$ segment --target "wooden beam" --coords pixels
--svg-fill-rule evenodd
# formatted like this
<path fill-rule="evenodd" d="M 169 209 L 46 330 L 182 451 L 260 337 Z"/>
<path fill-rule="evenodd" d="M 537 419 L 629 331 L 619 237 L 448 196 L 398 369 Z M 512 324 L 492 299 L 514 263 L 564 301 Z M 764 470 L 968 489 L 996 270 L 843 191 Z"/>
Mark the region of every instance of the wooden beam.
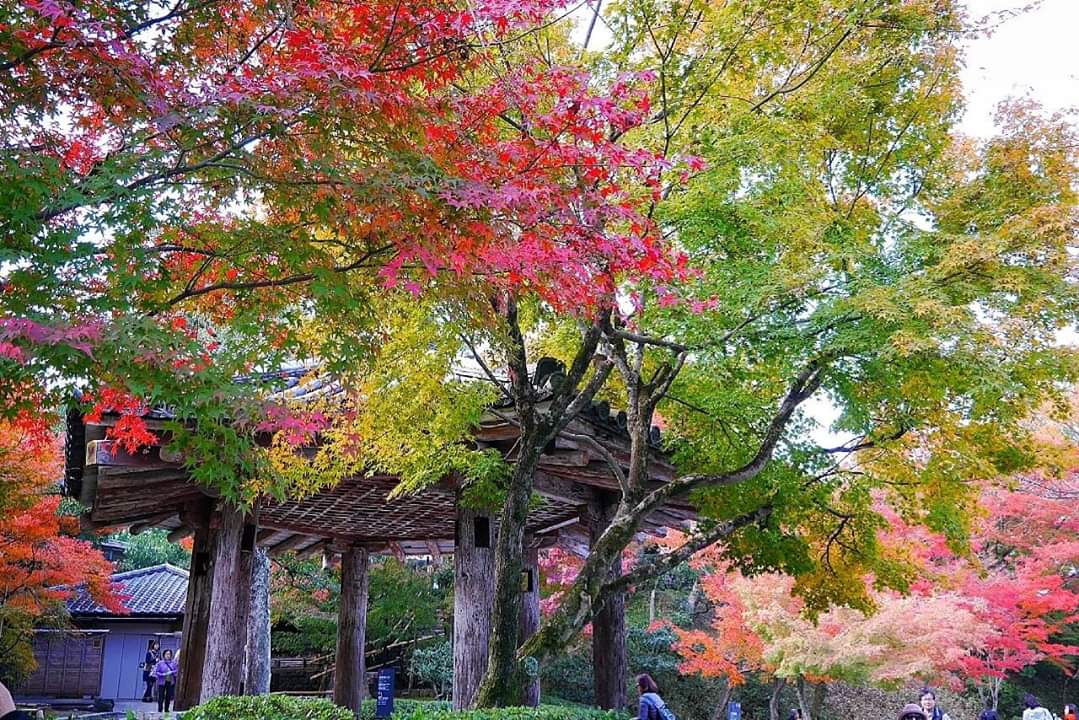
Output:
<path fill-rule="evenodd" d="M 272 557 L 276 557 L 295 548 L 310 542 L 312 538 L 310 536 L 302 534 L 295 534 L 268 548 L 268 554 Z"/>
<path fill-rule="evenodd" d="M 103 440 L 93 440 L 86 443 L 85 466 L 135 467 L 144 468 L 168 467 L 177 465 L 176 461 L 170 462 L 162 458 L 159 445 L 146 447 L 135 453 L 130 453 L 114 440 Z"/>
<path fill-rule="evenodd" d="M 362 702 L 366 695 L 365 646 L 367 603 L 368 599 L 368 568 L 369 558 L 367 550 L 363 547 L 351 546 L 342 554 L 342 564 L 341 591 L 339 600 L 338 629 L 335 665 L 334 690 L 334 703 L 352 710 L 358 717 Z"/>
<path fill-rule="evenodd" d="M 308 546 L 302 548 L 296 551 L 297 558 L 307 558 L 321 552 L 325 547 L 328 541 L 324 540 L 316 540 L 315 542 Z"/>
<path fill-rule="evenodd" d="M 387 544 L 389 549 L 397 561 L 403 564 L 406 562 L 406 554 L 400 542 L 392 541 Z"/>
<path fill-rule="evenodd" d="M 166 539 L 171 543 L 176 543 L 185 538 L 191 535 L 195 532 L 194 528 L 184 525 L 169 532 Z"/>
<path fill-rule="evenodd" d="M 575 516 L 566 520 L 562 521 L 540 529 L 535 530 L 532 534 L 540 536 L 554 533 L 564 528 L 572 526 L 580 523 L 580 518 Z"/>
<path fill-rule="evenodd" d="M 442 561 L 442 554 L 438 544 L 437 540 L 427 540 L 425 543 L 432 560 L 435 565 L 441 565 Z"/>
<path fill-rule="evenodd" d="M 559 478 L 543 472 L 536 472 L 533 482 L 535 492 L 547 498 L 573 506 L 581 506 L 585 505 L 593 500 L 593 494 L 590 488 L 581 486 L 570 480 Z"/>
<path fill-rule="evenodd" d="M 155 515 L 145 520 L 132 524 L 129 530 L 130 534 L 137 535 L 169 519 L 178 513 L 174 510 L 171 510 Z"/>
<path fill-rule="evenodd" d="M 256 535 L 256 544 L 260 545 L 265 544 L 268 540 L 283 531 L 271 528 L 260 527 Z"/>

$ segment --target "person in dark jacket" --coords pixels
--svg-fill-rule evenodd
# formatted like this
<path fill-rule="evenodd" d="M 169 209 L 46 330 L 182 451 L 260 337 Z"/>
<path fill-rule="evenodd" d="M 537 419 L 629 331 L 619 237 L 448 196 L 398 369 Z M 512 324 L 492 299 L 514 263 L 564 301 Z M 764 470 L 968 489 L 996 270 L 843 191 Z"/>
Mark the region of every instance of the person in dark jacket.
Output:
<path fill-rule="evenodd" d="M 25 712 L 16 709 L 12 696 L 8 689 L 0 682 L 0 720 L 31 720 L 30 715 Z"/>
<path fill-rule="evenodd" d="M 642 674 L 637 677 L 637 683 L 640 695 L 638 720 L 667 720 L 673 716 L 667 708 L 659 693 L 659 688 L 651 676 L 647 674 Z"/>
<path fill-rule="evenodd" d="M 926 715 L 928 720 L 950 720 L 949 715 L 940 708 L 937 702 L 935 691 L 927 687 L 922 690 L 919 697 L 919 703 Z"/>
<path fill-rule="evenodd" d="M 987 698 L 985 702 L 985 707 L 979 715 L 978 720 L 1000 720 L 996 710 L 993 706 L 993 702 L 992 698 Z"/>
<path fill-rule="evenodd" d="M 143 669 L 142 677 L 145 687 L 142 702 L 153 702 L 154 680 L 152 672 L 159 660 L 159 642 L 155 639 L 150 639 L 148 643 L 147 649 L 142 667 Z"/>

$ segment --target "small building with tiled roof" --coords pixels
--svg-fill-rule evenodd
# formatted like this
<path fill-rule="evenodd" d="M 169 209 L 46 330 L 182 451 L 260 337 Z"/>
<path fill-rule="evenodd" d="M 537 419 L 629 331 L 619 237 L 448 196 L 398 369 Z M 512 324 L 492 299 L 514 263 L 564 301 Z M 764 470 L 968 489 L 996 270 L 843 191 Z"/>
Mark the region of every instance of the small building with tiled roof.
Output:
<path fill-rule="evenodd" d="M 64 630 L 42 630 L 35 635 L 34 650 L 37 667 L 33 674 L 17 693 L 20 697 L 92 697 L 108 700 L 128 701 L 141 699 L 143 695 L 142 665 L 149 643 L 156 640 L 161 650 L 170 649 L 175 653 L 179 647 L 188 583 L 188 571 L 167 563 L 150 567 L 114 574 L 112 579 L 128 613 L 120 614 L 110 611 L 94 602 L 86 592 L 77 592 L 67 603 L 72 627 Z"/>

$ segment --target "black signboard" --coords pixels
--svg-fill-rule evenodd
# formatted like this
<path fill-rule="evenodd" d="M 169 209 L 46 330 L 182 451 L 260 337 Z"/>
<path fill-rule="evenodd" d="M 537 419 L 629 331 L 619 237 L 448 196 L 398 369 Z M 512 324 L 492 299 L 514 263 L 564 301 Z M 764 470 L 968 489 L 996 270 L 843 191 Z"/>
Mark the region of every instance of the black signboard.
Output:
<path fill-rule="evenodd" d="M 381 718 L 387 718 L 391 716 L 393 712 L 395 681 L 395 669 L 391 667 L 379 669 L 377 677 L 376 706 L 376 717 Z"/>

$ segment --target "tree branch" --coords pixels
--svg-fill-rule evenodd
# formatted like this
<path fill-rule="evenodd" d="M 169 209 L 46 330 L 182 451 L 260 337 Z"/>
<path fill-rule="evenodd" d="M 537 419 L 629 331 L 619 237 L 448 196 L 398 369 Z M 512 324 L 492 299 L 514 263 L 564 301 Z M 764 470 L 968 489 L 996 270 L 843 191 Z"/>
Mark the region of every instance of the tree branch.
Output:
<path fill-rule="evenodd" d="M 731 520 L 718 523 L 711 528 L 688 539 L 683 545 L 653 561 L 639 564 L 631 571 L 613 579 L 602 587 L 601 598 L 610 593 L 626 589 L 633 585 L 653 579 L 665 574 L 689 559 L 696 553 L 733 534 L 738 530 L 751 524 L 766 522 L 773 510 L 772 505 L 765 505 L 755 511 L 741 515 Z"/>

